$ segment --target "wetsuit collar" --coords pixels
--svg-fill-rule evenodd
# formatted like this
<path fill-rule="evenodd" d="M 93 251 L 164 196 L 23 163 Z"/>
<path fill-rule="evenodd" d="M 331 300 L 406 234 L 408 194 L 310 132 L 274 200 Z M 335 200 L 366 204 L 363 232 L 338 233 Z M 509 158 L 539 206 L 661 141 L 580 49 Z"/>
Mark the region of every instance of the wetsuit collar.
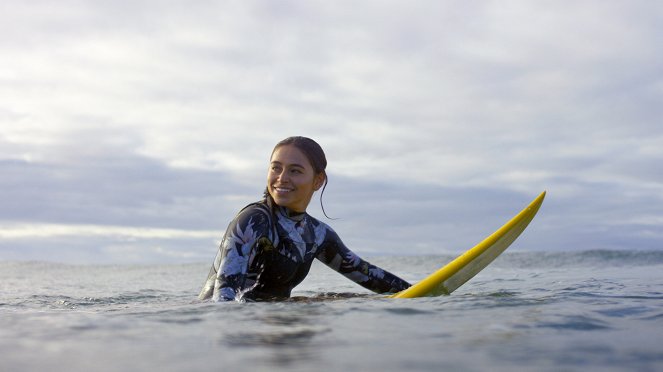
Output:
<path fill-rule="evenodd" d="M 296 212 L 289 209 L 285 207 L 279 206 L 277 206 L 277 210 L 280 211 L 278 212 L 289 219 L 293 220 L 298 222 L 303 220 L 306 216 L 306 212 Z"/>
<path fill-rule="evenodd" d="M 276 211 L 276 213 L 282 215 L 287 218 L 296 222 L 300 222 L 304 219 L 307 214 L 306 212 L 296 212 L 289 209 L 285 207 L 279 206 L 275 203 L 271 197 L 267 196 L 262 200 L 272 211 Z"/>

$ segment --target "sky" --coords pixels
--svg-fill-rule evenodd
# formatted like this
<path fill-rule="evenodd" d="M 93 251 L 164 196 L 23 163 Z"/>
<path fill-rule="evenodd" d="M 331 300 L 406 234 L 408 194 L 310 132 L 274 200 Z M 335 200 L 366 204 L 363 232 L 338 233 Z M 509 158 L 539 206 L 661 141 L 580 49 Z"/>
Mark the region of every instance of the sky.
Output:
<path fill-rule="evenodd" d="M 663 250 L 663 66 L 663 3 L 654 1 L 292 1 L 0 0 L 0 260 L 34 260 L 81 264 L 162 264 L 212 261 L 227 224 L 243 206 L 260 198 L 265 186 L 268 160 L 275 143 L 291 135 L 309 136 L 321 144 L 327 154 L 329 183 L 322 200 L 330 220 L 322 215 L 318 193 L 307 211 L 332 227 L 352 250 L 363 256 L 461 253 L 501 226 L 544 190 L 548 193 L 539 214 L 510 251 L 571 251 L 591 249 Z"/>

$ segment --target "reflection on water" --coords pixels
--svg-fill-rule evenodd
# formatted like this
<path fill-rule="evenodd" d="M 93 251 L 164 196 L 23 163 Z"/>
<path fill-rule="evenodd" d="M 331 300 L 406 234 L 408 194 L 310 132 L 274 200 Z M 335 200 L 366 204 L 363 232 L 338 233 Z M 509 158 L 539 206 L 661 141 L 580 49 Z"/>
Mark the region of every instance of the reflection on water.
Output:
<path fill-rule="evenodd" d="M 306 346 L 315 335 L 323 332 L 312 329 L 301 329 L 279 332 L 255 332 L 239 333 L 227 336 L 226 342 L 229 346 L 238 347 L 276 347 L 278 348 L 292 346 L 296 346 L 299 350 L 301 346 Z"/>
<path fill-rule="evenodd" d="M 233 332 L 226 334 L 222 341 L 222 345 L 233 348 L 254 349 L 252 355 L 257 356 L 258 361 L 268 365 L 285 366 L 291 365 L 297 362 L 315 360 L 320 355 L 322 342 L 317 336 L 331 332 L 331 328 L 315 326 L 319 324 L 324 324 L 324 320 L 320 319 L 324 314 L 320 304 L 311 304 L 311 306 L 304 306 L 296 300 L 289 303 L 273 303 L 253 304 L 261 309 L 257 312 L 252 312 L 253 319 L 243 320 L 254 323 L 246 326 L 246 331 Z"/>

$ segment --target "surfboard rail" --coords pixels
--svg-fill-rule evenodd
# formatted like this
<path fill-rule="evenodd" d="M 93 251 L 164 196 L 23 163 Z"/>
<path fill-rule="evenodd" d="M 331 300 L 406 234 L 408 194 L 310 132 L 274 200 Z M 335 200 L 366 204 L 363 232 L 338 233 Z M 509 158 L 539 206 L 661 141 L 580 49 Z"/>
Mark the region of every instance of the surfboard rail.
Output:
<path fill-rule="evenodd" d="M 412 298 L 428 296 L 448 295 L 454 291 L 481 271 L 510 246 L 525 229 L 532 220 L 539 210 L 546 195 L 546 190 L 539 195 L 533 201 L 515 216 L 501 227 L 472 248 L 421 281 L 407 289 L 388 297 L 395 298 Z"/>

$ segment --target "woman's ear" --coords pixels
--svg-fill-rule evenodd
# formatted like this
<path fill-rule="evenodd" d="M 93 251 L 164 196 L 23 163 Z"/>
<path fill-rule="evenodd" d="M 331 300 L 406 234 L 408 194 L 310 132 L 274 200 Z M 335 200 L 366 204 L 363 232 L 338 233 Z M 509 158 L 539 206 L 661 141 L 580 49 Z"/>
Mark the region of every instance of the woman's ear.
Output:
<path fill-rule="evenodd" d="M 317 174 L 314 179 L 314 190 L 317 191 L 322 187 L 326 178 L 326 174 L 323 172 L 321 172 Z"/>

